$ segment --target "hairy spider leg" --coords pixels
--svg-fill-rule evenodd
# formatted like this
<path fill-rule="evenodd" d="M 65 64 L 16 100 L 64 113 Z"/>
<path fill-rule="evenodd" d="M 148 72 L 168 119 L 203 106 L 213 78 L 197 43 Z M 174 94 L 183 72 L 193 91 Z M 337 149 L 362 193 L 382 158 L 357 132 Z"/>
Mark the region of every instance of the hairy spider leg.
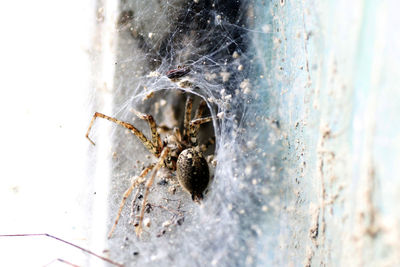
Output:
<path fill-rule="evenodd" d="M 96 144 L 89 138 L 89 134 L 92 127 L 96 118 L 98 117 L 103 118 L 122 126 L 130 130 L 133 134 L 139 138 L 147 149 L 157 157 L 158 157 L 160 149 L 154 144 L 146 138 L 142 132 L 137 129 L 132 125 L 126 122 L 124 122 L 115 118 L 105 115 L 101 113 L 95 112 L 92 119 L 87 132 L 86 134 L 86 138 L 94 145 Z"/>
<path fill-rule="evenodd" d="M 182 136 L 180 131 L 179 128 L 175 127 L 173 130 L 173 134 L 177 139 L 177 144 L 180 150 L 181 148 L 182 150 Z"/>
<path fill-rule="evenodd" d="M 184 122 L 183 133 L 183 141 L 189 142 L 189 128 L 191 117 L 192 107 L 193 103 L 193 99 L 192 97 L 188 97 L 186 101 L 185 108 Z"/>
<path fill-rule="evenodd" d="M 206 106 L 206 103 L 203 99 L 199 104 L 199 105 L 196 111 L 195 118 L 196 119 L 198 119 L 202 117 L 204 110 Z"/>
<path fill-rule="evenodd" d="M 124 206 L 128 197 L 129 197 L 135 187 L 145 181 L 145 178 L 144 178 L 147 174 L 155 165 L 153 164 L 151 164 L 142 171 L 140 175 L 133 180 L 130 187 L 124 193 L 122 201 L 121 201 L 117 216 L 111 230 L 110 231 L 108 235 L 108 238 L 111 238 L 114 231 L 117 225 L 120 218 L 121 213 Z"/>
<path fill-rule="evenodd" d="M 200 118 L 190 121 L 190 127 L 189 132 L 190 138 L 190 142 L 192 145 L 193 146 L 197 146 L 197 136 L 200 124 L 206 123 L 212 121 L 212 117 L 210 116 L 211 117 Z"/>
<path fill-rule="evenodd" d="M 176 137 L 179 142 L 182 142 L 182 136 L 180 131 L 178 127 L 174 127 L 171 131 L 172 131 L 172 134 Z"/>
<path fill-rule="evenodd" d="M 39 236 L 45 236 L 56 240 L 76 248 L 96 257 L 109 263 L 116 266 L 122 267 L 125 266 L 121 264 L 113 261 L 110 259 L 97 254 L 89 250 L 65 240 L 49 234 L 45 233 L 40 233 L 38 234 L 14 234 L 4 235 L 0 235 L 0 237 L 20 237 Z M 62 259 L 59 258 L 55 260 L 74 266 L 77 266 Z"/>
<path fill-rule="evenodd" d="M 157 154 L 159 154 L 160 153 L 162 148 L 162 144 L 160 136 L 157 129 L 157 125 L 152 115 L 148 114 L 141 113 L 135 110 L 133 110 L 133 111 L 137 117 L 143 120 L 146 120 L 148 123 L 151 131 L 153 147 L 154 145 L 157 149 Z"/>
<path fill-rule="evenodd" d="M 194 145 L 197 145 L 197 140 L 195 141 L 192 140 L 197 139 L 198 129 L 199 131 L 200 125 L 200 124 L 195 125 L 195 129 L 193 133 L 190 129 L 190 123 L 189 125 L 189 133 L 190 143 Z M 204 110 L 206 106 L 206 103 L 203 99 L 199 104 L 199 105 L 196 111 L 194 119 L 200 119 L 203 115 Z"/>
<path fill-rule="evenodd" d="M 141 207 L 141 210 L 139 220 L 139 224 L 137 228 L 135 229 L 137 236 L 140 236 L 142 229 L 144 214 L 145 209 L 150 188 L 152 185 L 159 169 L 163 166 L 164 166 L 164 161 L 170 153 L 170 149 L 168 147 L 164 147 L 157 163 L 154 167 L 151 177 L 147 182 L 145 188 L 145 190 Z"/>

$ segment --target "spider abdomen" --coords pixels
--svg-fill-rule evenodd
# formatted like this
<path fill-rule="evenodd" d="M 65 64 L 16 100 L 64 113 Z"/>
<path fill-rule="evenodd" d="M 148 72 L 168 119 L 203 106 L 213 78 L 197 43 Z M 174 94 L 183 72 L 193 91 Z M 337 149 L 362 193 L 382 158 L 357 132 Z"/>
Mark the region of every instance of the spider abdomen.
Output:
<path fill-rule="evenodd" d="M 176 172 L 180 185 L 191 194 L 193 200 L 201 200 L 203 197 L 203 191 L 207 188 L 209 181 L 209 171 L 207 162 L 204 158 L 201 153 L 197 151 L 193 148 L 189 148 L 182 151 L 179 155 L 177 162 L 177 168 Z"/>

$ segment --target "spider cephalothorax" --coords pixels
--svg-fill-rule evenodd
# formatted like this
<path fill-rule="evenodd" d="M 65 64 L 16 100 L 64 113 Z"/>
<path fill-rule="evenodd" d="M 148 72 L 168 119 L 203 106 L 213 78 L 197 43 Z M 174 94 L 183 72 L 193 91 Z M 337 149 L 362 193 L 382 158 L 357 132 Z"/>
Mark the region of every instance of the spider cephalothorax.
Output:
<path fill-rule="evenodd" d="M 202 199 L 204 190 L 206 189 L 210 179 L 208 165 L 198 145 L 197 138 L 200 124 L 212 121 L 211 117 L 201 118 L 206 105 L 205 101 L 201 101 L 195 115 L 194 119 L 191 118 L 193 99 L 188 96 L 185 107 L 184 125 L 182 134 L 178 128 L 174 128 L 171 134 L 167 135 L 163 141 L 161 140 L 156 123 L 151 115 L 143 114 L 135 111 L 136 115 L 140 118 L 147 121 L 150 127 L 152 138 L 150 140 L 140 131 L 131 124 L 124 122 L 112 117 L 96 112 L 93 117 L 88 129 L 86 136 L 93 145 L 95 144 L 89 137 L 90 130 L 94 122 L 97 117 L 104 118 L 128 129 L 136 136 L 140 139 L 145 146 L 153 155 L 159 159 L 156 164 L 152 164 L 145 168 L 137 178 L 133 180 L 131 186 L 125 192 L 114 224 L 109 234 L 110 238 L 118 222 L 123 207 L 127 199 L 135 187 L 145 182 L 147 173 L 151 170 L 153 171 L 151 176 L 147 181 L 143 198 L 138 225 L 135 232 L 140 235 L 142 227 L 144 212 L 150 187 L 153 183 L 157 172 L 161 167 L 165 167 L 172 171 L 176 171 L 177 176 L 180 186 L 190 193 L 194 201 L 198 201 Z"/>

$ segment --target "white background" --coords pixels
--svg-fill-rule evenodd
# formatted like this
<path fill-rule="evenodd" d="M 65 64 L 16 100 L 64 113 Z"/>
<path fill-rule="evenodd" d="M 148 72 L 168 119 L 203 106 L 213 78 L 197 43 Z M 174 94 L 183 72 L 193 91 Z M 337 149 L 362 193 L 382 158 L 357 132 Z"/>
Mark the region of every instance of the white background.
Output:
<path fill-rule="evenodd" d="M 0 208 L 1 212 L 0 227 L 0 234 L 49 233 L 84 246 L 88 243 L 87 229 L 93 216 L 87 211 L 96 196 L 91 180 L 92 176 L 87 173 L 88 153 L 89 142 L 84 137 L 92 112 L 89 108 L 91 90 L 93 90 L 90 75 L 90 51 L 93 40 L 93 28 L 96 21 L 94 1 L 21 1 L 13 2 L 7 1 L 0 4 L 0 31 L 2 36 L 0 44 L 0 106 L 1 118 L 0 145 Z M 83 253 L 51 239 L 36 237 L 0 237 L 1 266 L 42 266 L 57 258 L 62 258 L 76 264 L 82 264 L 80 257 L 85 257 Z M 51 266 L 62 265 L 66 265 L 52 262 Z"/>

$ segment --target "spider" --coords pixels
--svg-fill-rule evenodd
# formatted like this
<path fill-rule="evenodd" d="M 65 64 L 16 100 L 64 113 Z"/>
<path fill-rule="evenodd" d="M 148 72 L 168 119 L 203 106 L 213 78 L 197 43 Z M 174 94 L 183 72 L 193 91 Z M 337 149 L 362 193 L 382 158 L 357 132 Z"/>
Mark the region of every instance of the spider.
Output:
<path fill-rule="evenodd" d="M 198 202 L 203 199 L 203 192 L 207 188 L 210 178 L 208 165 L 200 150 L 197 140 L 197 136 L 200 125 L 211 121 L 213 117 L 202 117 L 206 104 L 205 100 L 201 100 L 193 120 L 191 117 L 193 102 L 193 98 L 189 96 L 186 101 L 185 107 L 183 131 L 182 132 L 176 127 L 172 130 L 172 134 L 168 135 L 162 141 L 157 130 L 158 126 L 153 118 L 153 116 L 134 111 L 138 118 L 148 121 L 151 132 L 151 141 L 140 131 L 131 124 L 97 112 L 94 114 L 86 134 L 86 138 L 94 145 L 96 144 L 89 138 L 89 134 L 96 118 L 103 118 L 129 129 L 158 160 L 156 164 L 151 164 L 142 171 L 139 176 L 132 180 L 130 187 L 126 190 L 121 201 L 117 216 L 108 237 L 110 238 L 118 223 L 123 208 L 127 199 L 130 195 L 135 187 L 145 182 L 145 191 L 143 197 L 140 213 L 139 222 L 135 230 L 137 236 L 140 236 L 143 225 L 143 220 L 148 194 L 156 176 L 157 172 L 162 166 L 172 171 L 176 171 L 177 176 L 180 186 L 185 190 L 190 193 L 193 201 Z M 146 182 L 146 176 L 152 169 L 152 174 Z"/>

